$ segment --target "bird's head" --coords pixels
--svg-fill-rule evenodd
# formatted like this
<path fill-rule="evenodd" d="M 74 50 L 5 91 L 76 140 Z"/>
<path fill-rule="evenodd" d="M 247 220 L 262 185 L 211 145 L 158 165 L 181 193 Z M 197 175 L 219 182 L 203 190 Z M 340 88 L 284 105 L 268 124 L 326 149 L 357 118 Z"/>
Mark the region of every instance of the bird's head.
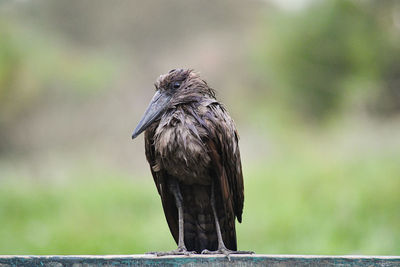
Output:
<path fill-rule="evenodd" d="M 215 97 L 214 92 L 211 88 L 209 88 L 206 82 L 200 78 L 198 74 L 192 70 L 188 69 L 173 69 L 166 74 L 160 75 L 155 84 L 156 91 L 149 105 L 140 121 L 132 134 L 132 139 L 136 138 L 141 133 L 147 129 L 154 121 L 158 120 L 167 109 L 184 103 L 199 101 L 205 95 L 213 98 Z"/>

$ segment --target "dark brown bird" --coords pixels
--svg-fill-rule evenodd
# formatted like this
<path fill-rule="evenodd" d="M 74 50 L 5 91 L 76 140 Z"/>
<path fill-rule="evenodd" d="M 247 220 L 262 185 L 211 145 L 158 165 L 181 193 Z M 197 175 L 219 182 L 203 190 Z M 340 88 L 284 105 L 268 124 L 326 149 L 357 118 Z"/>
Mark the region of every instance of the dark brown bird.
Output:
<path fill-rule="evenodd" d="M 155 84 L 156 92 L 132 136 L 133 139 L 145 130 L 145 151 L 158 192 L 160 194 L 165 215 L 171 232 L 178 245 L 177 250 L 156 254 L 161 255 L 199 253 L 223 253 L 228 255 L 232 253 L 249 253 L 237 250 L 237 246 L 235 226 L 235 217 L 241 223 L 244 198 L 242 169 L 238 144 L 238 135 L 233 121 L 222 104 L 216 100 L 215 93 L 199 75 L 191 70 L 177 69 L 159 77 Z"/>

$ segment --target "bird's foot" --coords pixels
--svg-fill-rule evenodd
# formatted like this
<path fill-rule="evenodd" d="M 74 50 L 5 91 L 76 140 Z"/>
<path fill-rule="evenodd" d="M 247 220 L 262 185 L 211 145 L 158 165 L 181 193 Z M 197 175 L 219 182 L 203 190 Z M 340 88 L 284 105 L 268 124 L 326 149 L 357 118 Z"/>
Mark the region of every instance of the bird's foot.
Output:
<path fill-rule="evenodd" d="M 230 261 L 230 255 L 233 254 L 254 254 L 254 252 L 252 251 L 236 251 L 225 248 L 227 247 L 222 247 L 215 251 L 210 251 L 206 249 L 205 249 L 200 253 L 203 254 L 209 254 L 213 255 L 218 254 L 222 254 L 226 256 Z"/>
<path fill-rule="evenodd" d="M 157 256 L 161 256 L 176 255 L 181 255 L 190 256 L 197 253 L 194 251 L 188 251 L 184 245 L 183 247 L 179 247 L 176 249 L 171 251 L 163 252 L 149 252 L 146 254 L 153 254 Z"/>

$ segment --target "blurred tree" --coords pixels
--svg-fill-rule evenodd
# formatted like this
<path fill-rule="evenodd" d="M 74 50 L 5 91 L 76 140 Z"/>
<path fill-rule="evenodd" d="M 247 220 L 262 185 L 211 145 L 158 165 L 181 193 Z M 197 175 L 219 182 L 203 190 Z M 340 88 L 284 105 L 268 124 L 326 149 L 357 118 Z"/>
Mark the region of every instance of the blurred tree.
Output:
<path fill-rule="evenodd" d="M 378 92 L 376 100 L 370 103 L 370 110 L 381 115 L 391 115 L 400 113 L 400 33 L 400 2 L 395 0 L 381 1 L 376 0 L 369 3 L 369 8 L 374 15 L 378 17 L 381 29 L 386 35 L 386 45 L 384 50 L 378 52 L 383 57 L 383 62 L 381 72 L 381 78 L 382 86 Z"/>
<path fill-rule="evenodd" d="M 355 102 L 376 107 L 375 111 L 390 110 L 383 107 L 391 107 L 391 111 L 400 110 L 393 107 L 400 106 L 398 79 L 400 72 L 398 61 L 399 50 L 393 37 L 393 33 L 390 29 L 390 23 L 381 19 L 382 12 L 375 12 L 376 3 L 356 2 L 345 0 L 337 0 L 316 3 L 296 14 L 279 13 L 275 15 L 269 14 L 257 51 L 259 65 L 264 73 L 269 73 L 268 80 L 274 89 L 279 88 L 279 92 L 275 91 L 276 97 L 280 97 L 290 105 L 294 112 L 299 112 L 305 117 L 320 121 L 332 115 L 343 107 L 350 106 Z M 387 9 L 387 4 L 378 6 Z"/>

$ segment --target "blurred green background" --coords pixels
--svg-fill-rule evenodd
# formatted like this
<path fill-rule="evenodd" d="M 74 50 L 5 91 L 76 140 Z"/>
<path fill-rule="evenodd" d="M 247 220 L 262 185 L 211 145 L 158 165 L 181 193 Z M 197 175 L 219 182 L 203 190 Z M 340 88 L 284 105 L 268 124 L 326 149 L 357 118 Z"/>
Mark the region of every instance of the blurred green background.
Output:
<path fill-rule="evenodd" d="M 174 249 L 175 245 L 169 232 L 144 154 L 143 138 L 132 141 L 130 136 L 153 94 L 153 84 L 158 75 L 177 67 L 194 68 L 217 90 L 217 96 L 228 108 L 239 129 L 245 184 L 245 205 L 242 224 L 237 226 L 239 249 L 260 253 L 327 254 L 400 254 L 400 4 L 397 0 L 267 1 L 170 1 L 40 0 L 0 1 L 0 254 L 131 254 Z"/>

